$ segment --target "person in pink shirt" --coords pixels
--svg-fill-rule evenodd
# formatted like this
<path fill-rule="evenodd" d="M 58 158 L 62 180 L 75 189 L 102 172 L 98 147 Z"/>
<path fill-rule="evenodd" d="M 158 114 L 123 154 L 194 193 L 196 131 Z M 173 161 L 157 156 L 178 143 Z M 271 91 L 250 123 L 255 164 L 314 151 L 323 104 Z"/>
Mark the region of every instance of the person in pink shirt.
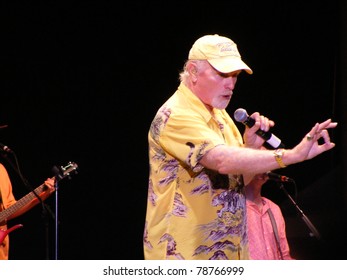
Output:
<path fill-rule="evenodd" d="M 246 197 L 248 234 L 250 259 L 257 260 L 289 260 L 293 259 L 290 254 L 290 250 L 286 235 L 285 225 L 285 221 L 279 206 L 269 199 L 261 195 L 261 190 L 263 185 L 268 179 L 267 173 L 262 173 L 254 176 L 245 189 Z"/>

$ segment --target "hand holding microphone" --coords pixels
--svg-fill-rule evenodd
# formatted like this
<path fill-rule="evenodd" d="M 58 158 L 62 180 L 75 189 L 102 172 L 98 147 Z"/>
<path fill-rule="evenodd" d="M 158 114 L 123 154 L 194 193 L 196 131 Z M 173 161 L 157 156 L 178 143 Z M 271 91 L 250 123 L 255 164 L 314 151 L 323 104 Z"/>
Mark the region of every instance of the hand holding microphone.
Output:
<path fill-rule="evenodd" d="M 256 134 L 265 140 L 267 141 L 264 143 L 267 148 L 274 148 L 272 149 L 284 148 L 284 145 L 279 138 L 274 135 L 268 131 L 264 131 L 260 129 L 256 131 Z M 242 123 L 248 127 L 250 128 L 254 126 L 255 122 L 256 122 L 254 118 L 250 117 L 245 109 L 239 108 L 234 112 L 234 116 L 235 120 Z"/>

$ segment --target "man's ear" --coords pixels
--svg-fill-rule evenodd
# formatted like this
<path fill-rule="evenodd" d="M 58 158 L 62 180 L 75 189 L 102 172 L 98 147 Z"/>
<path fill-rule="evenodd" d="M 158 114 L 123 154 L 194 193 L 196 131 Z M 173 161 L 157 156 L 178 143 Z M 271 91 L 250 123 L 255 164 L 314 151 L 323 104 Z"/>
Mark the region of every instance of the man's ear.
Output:
<path fill-rule="evenodd" d="M 189 73 L 191 76 L 195 76 L 197 73 L 197 67 L 195 63 L 190 63 L 187 65 L 187 69 Z"/>

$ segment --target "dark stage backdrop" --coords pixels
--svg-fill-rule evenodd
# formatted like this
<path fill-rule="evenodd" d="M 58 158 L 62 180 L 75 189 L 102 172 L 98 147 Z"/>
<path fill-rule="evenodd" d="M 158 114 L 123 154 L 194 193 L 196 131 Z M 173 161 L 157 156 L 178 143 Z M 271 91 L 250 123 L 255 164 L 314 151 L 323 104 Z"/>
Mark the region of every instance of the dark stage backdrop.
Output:
<path fill-rule="evenodd" d="M 178 73 L 181 69 L 193 42 L 202 35 L 216 33 L 230 37 L 236 42 L 244 60 L 254 71 L 253 75 L 241 74 L 228 111 L 232 115 L 236 108 L 243 107 L 250 113 L 258 111 L 276 121 L 272 132 L 280 137 L 289 149 L 299 142 L 315 123 L 330 118 L 341 122 L 346 119 L 339 90 L 340 44 L 342 35 L 341 25 L 346 23 L 339 1 L 237 1 L 229 0 L 197 5 L 189 2 L 167 1 L 152 4 L 142 1 L 128 1 L 123 4 L 113 1 L 72 1 L 68 4 L 55 1 L 38 4 L 12 2 L 1 5 L 0 13 L 1 23 L 1 97 L 0 124 L 8 124 L 9 128 L 0 132 L 0 141 L 15 151 L 22 173 L 32 187 L 36 187 L 52 174 L 53 165 L 64 166 L 71 160 L 79 165 L 79 173 L 59 183 L 58 197 L 52 196 L 46 202 L 53 212 L 58 208 L 58 231 L 53 217 L 44 214 L 40 205 L 24 215 L 10 222 L 11 225 L 22 223 L 24 227 L 11 233 L 11 259 L 53 259 L 55 255 L 55 234 L 58 233 L 58 259 L 143 259 L 142 238 L 146 207 L 148 171 L 147 134 L 150 123 L 159 106 L 173 93 L 178 85 Z M 296 191 L 299 205 L 324 237 L 320 241 L 310 236 L 307 227 L 277 184 L 268 183 L 263 192 L 282 207 L 287 223 L 288 236 L 293 256 L 302 259 L 332 259 L 345 258 L 338 253 L 347 247 L 340 229 L 344 225 L 345 181 L 343 175 L 342 134 L 340 126 L 331 134 L 338 147 L 313 160 L 277 171 L 294 179 L 297 186 L 285 185 L 293 197 Z M 20 198 L 29 192 L 6 159 L 0 158 L 10 172 L 16 197 Z"/>

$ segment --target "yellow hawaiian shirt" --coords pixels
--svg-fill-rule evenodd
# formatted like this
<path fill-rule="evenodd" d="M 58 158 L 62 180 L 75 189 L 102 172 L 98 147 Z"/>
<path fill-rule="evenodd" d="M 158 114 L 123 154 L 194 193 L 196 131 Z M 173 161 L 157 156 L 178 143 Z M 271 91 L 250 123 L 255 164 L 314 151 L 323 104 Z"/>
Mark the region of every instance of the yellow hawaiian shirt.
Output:
<path fill-rule="evenodd" d="M 242 176 L 235 174 L 224 175 L 205 168 L 198 161 L 211 149 L 219 145 L 230 145 L 239 146 L 243 145 L 242 137 L 236 126 L 226 111 L 214 109 L 213 114 L 208 111 L 204 105 L 182 82 L 176 91 L 158 111 L 152 122 L 148 135 L 149 147 L 149 161 L 150 167 L 147 210 L 144 234 L 144 253 L 145 259 L 163 260 L 167 259 L 194 260 L 212 259 L 210 260 L 249 259 L 246 223 L 246 204 Z"/>

